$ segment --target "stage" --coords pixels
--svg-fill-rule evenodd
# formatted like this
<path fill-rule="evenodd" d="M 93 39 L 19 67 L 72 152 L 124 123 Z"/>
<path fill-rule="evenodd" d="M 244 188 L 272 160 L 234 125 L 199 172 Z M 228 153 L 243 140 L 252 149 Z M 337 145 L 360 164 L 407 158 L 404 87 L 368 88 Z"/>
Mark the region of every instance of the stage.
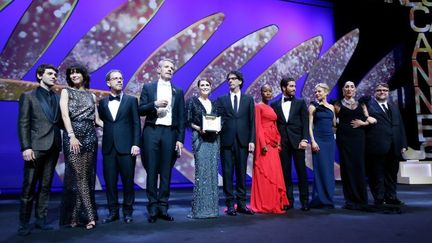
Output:
<path fill-rule="evenodd" d="M 55 230 L 45 231 L 34 229 L 28 237 L 17 236 L 19 198 L 17 194 L 0 195 L 0 242 L 112 242 L 245 242 L 347 242 L 351 243 L 358 242 L 431 242 L 432 210 L 432 185 L 398 185 L 399 198 L 406 203 L 401 214 L 393 214 L 364 212 L 342 209 L 343 200 L 341 183 L 336 185 L 335 209 L 313 209 L 308 212 L 304 212 L 299 209 L 300 205 L 296 203 L 295 208 L 282 215 L 270 215 L 256 214 L 252 216 L 247 215 L 227 216 L 223 213 L 224 207 L 222 190 L 220 193 L 220 217 L 213 219 L 191 219 L 186 216 L 190 213 L 190 206 L 192 194 L 192 188 L 173 189 L 170 202 L 171 206 L 169 213 L 175 218 L 175 222 L 158 221 L 154 224 L 148 224 L 146 216 L 146 196 L 143 190 L 137 190 L 133 224 L 125 224 L 122 220 L 107 224 L 98 224 L 95 230 L 88 231 L 83 228 L 64 229 L 58 227 L 58 209 L 60 201 L 60 193 L 53 193 L 50 200 L 48 220 L 55 226 Z M 104 192 L 98 192 L 96 197 L 100 223 L 108 214 Z"/>

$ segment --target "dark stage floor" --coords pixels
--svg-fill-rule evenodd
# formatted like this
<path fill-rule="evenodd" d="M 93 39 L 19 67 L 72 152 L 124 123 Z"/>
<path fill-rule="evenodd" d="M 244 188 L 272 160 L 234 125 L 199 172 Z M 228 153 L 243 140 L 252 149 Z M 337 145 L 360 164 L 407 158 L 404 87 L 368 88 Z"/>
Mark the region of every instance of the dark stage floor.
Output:
<path fill-rule="evenodd" d="M 191 189 L 173 189 L 170 212 L 175 218 L 174 222 L 159 221 L 154 224 L 147 223 L 145 207 L 146 201 L 144 191 L 137 191 L 137 197 L 134 215 L 134 223 L 126 225 L 122 220 L 109 224 L 98 224 L 96 229 L 88 232 L 82 228 L 64 229 L 58 229 L 58 209 L 60 194 L 53 194 L 50 204 L 49 220 L 56 226 L 55 230 L 49 231 L 33 230 L 32 234 L 26 237 L 17 236 L 18 212 L 18 195 L 0 195 L 0 242 L 51 242 L 55 241 L 70 242 L 217 242 L 311 242 L 362 242 L 432 242 L 432 185 L 399 185 L 399 196 L 407 205 L 403 210 L 403 214 L 390 214 L 353 211 L 341 209 L 343 202 L 341 186 L 337 185 L 335 201 L 336 209 L 314 209 L 308 212 L 302 212 L 296 204 L 295 208 L 282 215 L 268 215 L 256 214 L 252 216 L 244 215 L 234 217 L 223 215 L 223 200 L 220 200 L 220 206 L 221 217 L 213 219 L 191 219 L 187 217 L 190 211 Z M 97 196 L 99 219 L 105 218 L 107 212 L 104 192 L 99 192 Z"/>

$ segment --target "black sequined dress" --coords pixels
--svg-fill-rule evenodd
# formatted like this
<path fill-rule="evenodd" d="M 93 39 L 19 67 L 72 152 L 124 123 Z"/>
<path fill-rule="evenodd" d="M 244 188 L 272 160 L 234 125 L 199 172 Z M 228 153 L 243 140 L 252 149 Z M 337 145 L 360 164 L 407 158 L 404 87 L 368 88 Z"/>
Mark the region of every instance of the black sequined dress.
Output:
<path fill-rule="evenodd" d="M 69 114 L 73 130 L 76 137 L 82 145 L 79 154 L 74 154 L 70 149 L 69 137 L 65 134 L 63 137 L 63 148 L 65 159 L 65 167 L 62 202 L 60 208 L 60 225 L 81 224 L 86 224 L 91 221 L 97 220 L 97 214 L 95 200 L 96 161 L 97 151 L 97 137 L 95 127 L 95 104 L 92 94 L 88 91 L 84 91 L 67 88 L 69 100 L 68 102 Z"/>

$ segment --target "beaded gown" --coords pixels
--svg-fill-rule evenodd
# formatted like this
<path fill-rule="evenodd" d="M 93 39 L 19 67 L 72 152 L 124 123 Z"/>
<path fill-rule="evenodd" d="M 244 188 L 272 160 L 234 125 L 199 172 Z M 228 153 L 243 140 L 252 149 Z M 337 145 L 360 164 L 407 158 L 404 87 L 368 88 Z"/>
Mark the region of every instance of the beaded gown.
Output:
<path fill-rule="evenodd" d="M 193 190 L 192 211 L 191 218 L 210 218 L 217 217 L 219 209 L 218 184 L 218 175 L 219 143 L 219 136 L 215 133 L 200 134 L 197 130 L 193 130 L 192 135 L 192 145 L 195 162 L 195 182 Z M 187 103 L 187 120 L 189 127 L 192 123 L 201 127 L 202 125 L 202 116 L 207 113 L 206 109 L 197 97 L 192 97 Z M 215 105 L 212 101 L 212 114 L 216 114 Z"/>
<path fill-rule="evenodd" d="M 253 176 L 252 180 L 251 199 L 251 207 L 254 212 L 263 213 L 276 213 L 278 214 L 285 213 L 284 207 L 289 205 L 282 170 L 279 153 L 280 135 L 276 126 L 276 122 L 277 116 L 273 109 L 269 106 L 264 104 L 257 104 L 255 108 L 256 134 L 256 146 L 254 154 Z M 263 155 L 262 150 L 264 146 L 267 148 L 267 152 Z"/>
<path fill-rule="evenodd" d="M 97 154 L 97 137 L 95 127 L 95 104 L 92 94 L 88 91 L 84 91 L 67 88 L 69 98 L 68 103 L 69 114 L 72 127 L 76 137 L 82 145 L 79 154 L 72 153 L 68 136 L 63 136 L 63 148 L 65 160 L 65 169 L 63 187 L 63 194 L 60 209 L 60 225 L 81 224 L 86 224 L 93 220 L 97 220 L 97 214 L 95 200 L 96 158 Z"/>
<path fill-rule="evenodd" d="M 334 203 L 333 199 L 335 187 L 334 168 L 335 146 L 335 142 L 333 130 L 333 121 L 334 115 L 333 111 L 323 105 L 321 105 L 316 102 L 311 103 L 315 108 L 313 130 L 314 138 L 321 150 L 312 153 L 313 163 L 314 178 L 312 198 L 309 206 L 313 208 L 328 207 L 334 207 Z"/>

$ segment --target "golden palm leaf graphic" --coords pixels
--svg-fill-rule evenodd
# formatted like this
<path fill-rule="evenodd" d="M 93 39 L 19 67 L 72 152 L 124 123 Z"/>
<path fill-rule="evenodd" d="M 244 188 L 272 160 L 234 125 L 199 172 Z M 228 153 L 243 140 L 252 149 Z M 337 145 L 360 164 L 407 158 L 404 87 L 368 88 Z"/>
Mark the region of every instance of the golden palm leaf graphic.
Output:
<path fill-rule="evenodd" d="M 320 35 L 302 43 L 288 52 L 269 67 L 256 78 L 247 89 L 246 92 L 254 97 L 255 101 L 261 100 L 260 88 L 264 84 L 268 84 L 272 86 L 274 97 L 281 94 L 279 82 L 283 76 L 288 75 L 296 80 L 309 71 L 313 66 L 320 52 L 322 44 L 322 38 Z"/>
<path fill-rule="evenodd" d="M 352 56 L 357 45 L 359 37 L 359 29 L 354 29 L 354 30 L 345 35 L 336 42 L 330 49 L 325 52 L 315 64 L 311 70 L 306 81 L 302 91 L 302 97 L 306 100 L 307 104 L 314 99 L 314 88 L 317 83 L 324 82 L 330 87 L 330 91 L 334 87 Z"/>
<path fill-rule="evenodd" d="M 195 79 L 191 84 L 185 94 L 185 100 L 197 94 L 197 90 L 196 88 L 199 77 L 206 77 L 212 79 L 212 89 L 215 89 L 225 81 L 225 74 L 232 70 L 236 70 L 239 69 L 266 45 L 273 37 L 277 32 L 278 28 L 274 25 L 270 25 L 246 36 L 236 42 L 227 48 L 214 59 L 211 62 Z"/>
<path fill-rule="evenodd" d="M 13 0 L 0 0 L 0 11 L 7 7 Z"/>
<path fill-rule="evenodd" d="M 356 97 L 357 99 L 363 96 L 370 95 L 374 93 L 375 88 L 378 83 L 387 83 L 396 72 L 396 67 L 394 53 L 395 52 L 391 51 L 374 66 L 365 76 L 360 82 L 356 90 Z"/>
<path fill-rule="evenodd" d="M 164 2 L 164 0 L 130 0 L 125 3 L 102 19 L 97 25 L 93 26 L 87 34 L 80 40 L 61 64 L 59 68 L 60 71 L 59 75 L 61 82 L 65 82 L 64 74 L 67 67 L 72 64 L 79 63 L 87 67 L 89 72 L 93 72 L 108 62 L 127 46 L 130 41 L 143 29 L 156 13 Z"/>
<path fill-rule="evenodd" d="M 4 78 L 17 79 L 21 79 L 45 52 L 62 28 L 69 17 L 78 0 L 49 1 L 41 0 L 34 0 L 30 5 L 17 24 L 4 49 L 0 56 L 0 72 Z M 44 24 L 47 28 L 41 28 Z"/>
<path fill-rule="evenodd" d="M 224 13 L 217 13 L 204 18 L 196 22 L 169 39 L 151 54 L 143 63 L 128 82 L 126 87 L 125 92 L 135 96 L 139 96 L 143 85 L 146 82 L 157 80 L 158 77 L 157 70 L 158 63 L 162 57 L 170 57 L 174 60 L 176 60 L 177 69 L 179 69 L 192 58 L 214 33 L 223 21 L 224 17 Z"/>

